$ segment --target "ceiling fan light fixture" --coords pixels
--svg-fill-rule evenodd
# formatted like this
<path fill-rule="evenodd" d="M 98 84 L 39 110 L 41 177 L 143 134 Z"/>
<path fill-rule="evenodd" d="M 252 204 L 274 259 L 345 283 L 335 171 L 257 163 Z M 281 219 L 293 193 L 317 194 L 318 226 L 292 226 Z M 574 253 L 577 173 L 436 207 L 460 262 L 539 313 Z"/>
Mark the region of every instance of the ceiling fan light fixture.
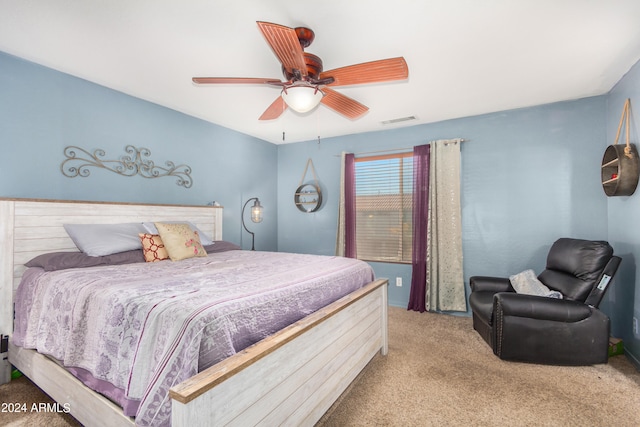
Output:
<path fill-rule="evenodd" d="M 321 101 L 324 95 L 318 88 L 311 86 L 294 86 L 283 89 L 281 95 L 288 107 L 299 113 L 305 113 L 310 111 L 317 107 Z"/>

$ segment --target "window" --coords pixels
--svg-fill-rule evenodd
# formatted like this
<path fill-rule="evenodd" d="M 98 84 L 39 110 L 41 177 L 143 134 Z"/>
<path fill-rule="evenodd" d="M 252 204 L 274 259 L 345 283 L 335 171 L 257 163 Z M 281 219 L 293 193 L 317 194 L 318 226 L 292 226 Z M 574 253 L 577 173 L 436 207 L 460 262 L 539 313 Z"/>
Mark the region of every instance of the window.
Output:
<path fill-rule="evenodd" d="M 357 257 L 363 260 L 384 262 L 411 263 L 412 253 L 412 216 L 413 154 L 409 152 L 380 156 L 355 158 L 356 209 L 356 235 Z"/>

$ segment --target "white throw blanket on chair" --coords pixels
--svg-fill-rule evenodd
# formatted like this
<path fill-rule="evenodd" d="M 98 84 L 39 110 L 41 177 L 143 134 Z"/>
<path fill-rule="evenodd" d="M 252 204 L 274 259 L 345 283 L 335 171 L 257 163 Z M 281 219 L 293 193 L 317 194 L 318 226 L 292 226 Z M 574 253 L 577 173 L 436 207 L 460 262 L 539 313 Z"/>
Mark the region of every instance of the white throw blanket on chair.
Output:
<path fill-rule="evenodd" d="M 562 293 L 550 289 L 538 280 L 533 270 L 530 269 L 509 277 L 511 283 L 514 289 L 517 293 L 561 299 L 563 298 Z"/>

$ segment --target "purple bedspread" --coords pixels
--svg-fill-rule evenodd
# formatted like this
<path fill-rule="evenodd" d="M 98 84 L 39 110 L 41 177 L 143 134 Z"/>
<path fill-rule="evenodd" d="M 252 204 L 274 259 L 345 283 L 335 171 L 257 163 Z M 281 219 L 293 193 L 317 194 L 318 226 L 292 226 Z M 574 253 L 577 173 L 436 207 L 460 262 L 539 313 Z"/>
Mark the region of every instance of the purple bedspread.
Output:
<path fill-rule="evenodd" d="M 44 272 L 40 267 L 26 270 L 16 296 L 16 323 L 12 341 L 18 346 L 35 349 L 59 360 L 85 382 L 108 394 L 129 412 L 135 412 L 137 425 L 169 425 L 171 407 L 168 391 L 171 387 L 366 284 L 374 279 L 371 267 L 362 261 L 339 257 L 235 250 L 176 262 L 167 261 Z"/>

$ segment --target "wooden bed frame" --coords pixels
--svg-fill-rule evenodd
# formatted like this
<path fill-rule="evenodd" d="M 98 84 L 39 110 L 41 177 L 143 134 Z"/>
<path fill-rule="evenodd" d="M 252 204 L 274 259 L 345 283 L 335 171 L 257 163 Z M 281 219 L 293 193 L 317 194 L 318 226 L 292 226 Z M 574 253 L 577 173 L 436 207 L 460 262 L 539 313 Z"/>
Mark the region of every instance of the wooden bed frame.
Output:
<path fill-rule="evenodd" d="M 318 311 L 176 386 L 170 390 L 173 426 L 242 425 L 314 425 L 376 354 L 387 355 L 387 279 L 380 279 Z M 190 206 L 18 199 L 0 199 L 0 333 L 7 337 L 13 332 L 13 298 L 27 261 L 42 253 L 78 250 L 63 229 L 63 223 L 109 223 L 180 220 L 191 221 L 215 240 L 222 240 L 222 207 Z M 123 415 L 119 407 L 84 385 L 54 361 L 34 351 L 9 345 L 8 359 L 0 360 L 0 383 L 8 381 L 12 364 L 60 404 L 68 404 L 71 414 L 81 423 L 88 426 L 132 426 L 135 420 Z"/>

